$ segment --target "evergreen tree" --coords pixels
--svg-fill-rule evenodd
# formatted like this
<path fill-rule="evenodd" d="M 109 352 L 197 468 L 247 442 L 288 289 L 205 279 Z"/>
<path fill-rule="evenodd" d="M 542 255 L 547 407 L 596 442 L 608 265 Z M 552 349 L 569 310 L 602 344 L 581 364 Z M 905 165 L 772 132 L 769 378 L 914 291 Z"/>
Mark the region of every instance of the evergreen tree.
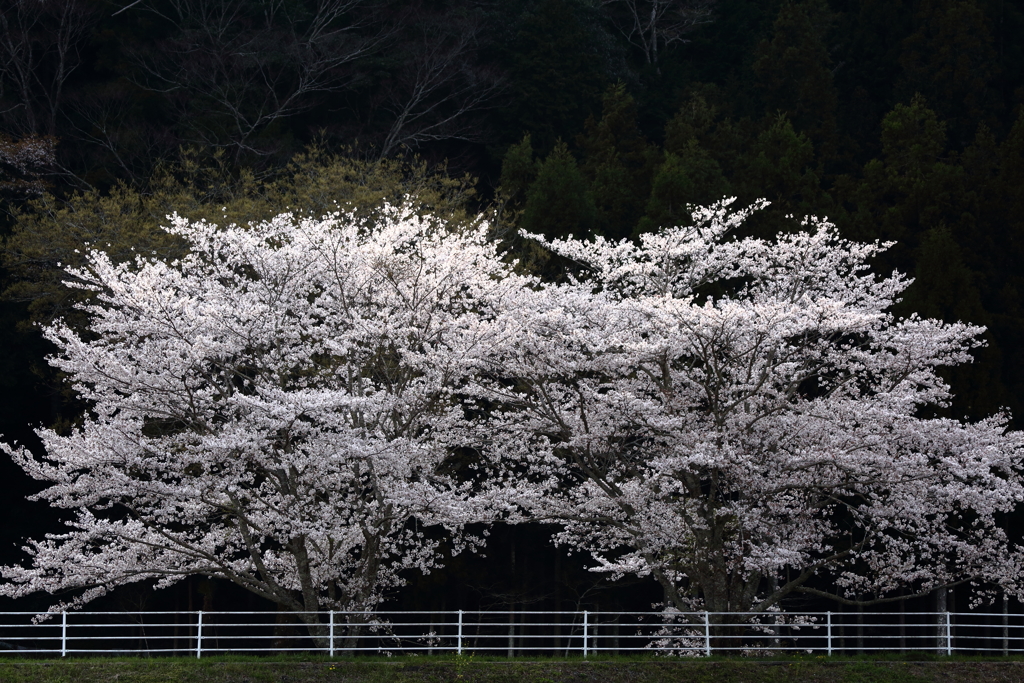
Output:
<path fill-rule="evenodd" d="M 899 61 L 904 71 L 903 92 L 922 92 L 945 120 L 950 122 L 954 142 L 964 144 L 973 136 L 978 120 L 994 124 L 997 103 L 990 86 L 998 74 L 999 67 L 988 19 L 976 0 L 922 0 L 918 5 L 916 31 L 905 39 Z"/>
<path fill-rule="evenodd" d="M 531 136 L 527 133 L 520 142 L 510 146 L 503 158 L 499 184 L 500 194 L 515 206 L 521 205 L 525 200 L 528 189 L 537 176 L 538 164 L 534 157 Z"/>
<path fill-rule="evenodd" d="M 833 55 L 833 74 L 839 100 L 838 125 L 842 134 L 842 147 L 838 161 L 846 173 L 857 173 L 867 160 L 879 154 L 878 125 L 894 103 L 893 89 L 902 71 L 898 61 L 903 41 L 912 30 L 913 18 L 913 3 L 884 0 L 834 0 L 829 4 L 836 10 L 836 25 Z"/>
<path fill-rule="evenodd" d="M 985 223 L 995 245 L 988 254 L 990 260 L 985 271 L 992 279 L 987 300 L 992 327 L 993 347 L 1003 350 L 1002 359 L 1002 379 L 1008 391 L 1007 401 L 1019 423 L 1024 415 L 1024 355 L 1015 351 L 1024 347 L 1024 273 L 1020 265 L 1024 262 L 1024 192 L 1020 192 L 1024 184 L 1024 107 L 1022 107 L 1010 132 L 997 150 L 995 179 L 986 184 L 985 206 L 993 208 Z"/>
<path fill-rule="evenodd" d="M 601 120 L 587 119 L 585 133 L 577 139 L 583 156 L 582 171 L 589 181 L 597 212 L 595 231 L 610 238 L 616 239 L 628 236 L 632 233 L 643 213 L 645 200 L 650 192 L 652 171 L 657 159 L 657 152 L 649 142 L 641 135 L 636 122 L 637 113 L 635 100 L 626 92 L 625 85 L 620 82 L 609 89 L 603 99 Z"/>
<path fill-rule="evenodd" d="M 959 194 L 961 171 L 947 152 L 946 125 L 920 95 L 916 95 L 909 104 L 898 104 L 882 120 L 881 157 L 868 161 L 863 170 L 863 179 L 851 193 L 855 209 L 853 219 L 856 234 L 861 238 L 894 240 L 898 243 L 891 253 L 898 265 L 912 271 L 911 255 L 921 234 L 946 219 L 952 218 L 951 209 Z"/>
<path fill-rule="evenodd" d="M 531 134 L 534 144 L 542 153 L 551 150 L 558 139 L 572 139 L 588 116 L 599 110 L 601 94 L 610 80 L 607 75 L 609 58 L 606 39 L 590 9 L 575 0 L 538 0 L 529 5 L 519 18 L 514 36 L 506 46 L 504 58 L 508 65 L 512 100 L 500 113 L 507 127 L 514 127 L 517 136 L 525 132 Z"/>
<path fill-rule="evenodd" d="M 719 191 L 725 193 L 741 191 L 736 182 L 743 171 L 757 135 L 761 132 L 756 123 L 747 118 L 735 120 L 724 115 L 728 105 L 722 90 L 711 84 L 695 84 L 673 117 L 665 126 L 665 152 L 683 157 L 706 154 L 706 158 L 718 166 L 722 176 L 721 182 L 713 178 L 718 173 L 712 169 L 707 177 L 712 198 L 720 197 Z"/>
<path fill-rule="evenodd" d="M 596 210 L 590 188 L 576 161 L 565 143 L 559 142 L 538 168 L 537 177 L 528 189 L 527 198 L 521 221 L 523 230 L 550 238 L 560 238 L 569 236 L 584 237 L 591 234 L 595 224 Z"/>
<path fill-rule="evenodd" d="M 768 111 L 785 112 L 797 130 L 808 135 L 824 158 L 829 158 L 835 152 L 837 95 L 832 76 L 832 64 L 826 41 L 833 19 L 826 0 L 788 0 L 782 4 L 772 28 L 772 36 L 759 44 L 753 70 Z"/>
<path fill-rule="evenodd" d="M 654 232 L 661 228 L 688 225 L 692 220 L 690 210 L 691 206 L 710 204 L 729 194 L 730 186 L 723 174 L 720 166 L 710 154 L 702 148 L 696 139 L 691 138 L 684 149 L 678 153 L 668 152 L 663 162 L 655 172 L 645 214 L 638 224 L 637 233 Z"/>
<path fill-rule="evenodd" d="M 665 150 L 669 152 L 678 152 L 689 146 L 691 140 L 696 140 L 703 144 L 707 143 L 717 126 L 719 115 L 717 107 L 712 104 L 704 90 L 712 90 L 714 86 L 710 88 L 694 88 L 685 99 L 682 105 L 665 127 Z"/>
<path fill-rule="evenodd" d="M 992 327 L 986 335 L 990 345 L 974 352 L 978 361 L 969 368 L 959 368 L 946 373 L 958 396 L 948 411 L 952 415 L 979 417 L 991 414 L 1011 399 L 1005 376 L 1005 338 L 991 313 L 999 286 L 995 265 L 997 253 L 1008 249 L 993 232 L 985 197 L 988 191 L 977 187 L 994 183 L 997 146 L 985 130 L 962 155 L 948 150 L 947 125 L 919 94 L 908 104 L 899 104 L 883 119 L 881 139 L 882 156 L 865 165 L 862 181 L 855 192 L 857 208 L 852 215 L 853 233 L 876 239 L 897 241 L 883 267 L 905 268 L 914 272 L 917 281 L 907 290 L 902 312 L 913 310 L 953 322 L 960 320 Z"/>
<path fill-rule="evenodd" d="M 964 251 L 946 225 L 940 223 L 923 234 L 915 254 L 915 280 L 904 296 L 904 300 L 897 308 L 902 313 L 913 311 L 924 317 L 932 317 L 949 322 L 968 322 L 989 327 L 992 321 L 984 307 L 976 276 L 965 262 Z M 981 417 L 991 415 L 1006 405 L 1007 393 L 1000 376 L 1003 360 L 1000 348 L 992 343 L 992 332 L 986 332 L 988 345 L 973 352 L 977 360 L 970 369 L 962 367 L 945 369 L 943 376 L 958 390 L 949 407 L 943 411 L 948 415 L 960 418 L 968 416 Z"/>
<path fill-rule="evenodd" d="M 785 114 L 780 113 L 755 139 L 734 182 L 742 199 L 751 202 L 758 198 L 765 198 L 772 202 L 768 210 L 755 214 L 749 225 L 755 233 L 768 237 L 780 231 L 790 231 L 798 225 L 789 216 L 801 217 L 811 215 L 816 211 L 827 214 L 829 207 L 828 199 L 821 190 L 819 177 L 815 170 L 814 146 L 806 134 L 797 132 Z"/>

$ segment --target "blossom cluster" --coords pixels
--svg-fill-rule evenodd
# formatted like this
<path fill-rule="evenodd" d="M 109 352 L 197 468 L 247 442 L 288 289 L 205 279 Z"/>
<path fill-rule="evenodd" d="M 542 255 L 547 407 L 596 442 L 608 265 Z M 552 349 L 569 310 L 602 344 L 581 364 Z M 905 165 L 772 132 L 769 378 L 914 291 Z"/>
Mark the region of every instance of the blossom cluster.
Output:
<path fill-rule="evenodd" d="M 463 532 L 468 523 L 532 519 L 558 524 L 557 541 L 594 555 L 596 571 L 655 577 L 675 610 L 764 610 L 795 592 L 818 593 L 827 579 L 847 598 L 976 581 L 1016 591 L 1022 556 L 996 521 L 1021 501 L 1022 440 L 1002 414 L 970 424 L 933 415 L 951 396 L 939 369 L 968 361 L 983 329 L 968 324 L 895 317 L 890 310 L 910 281 L 897 273 L 878 279 L 866 264 L 887 245 L 846 242 L 827 221 L 808 219 L 799 231 L 769 240 L 730 237 L 756 206 L 735 212 L 726 202 L 694 211 L 693 224 L 622 242 L 532 239 L 578 265 L 575 275 L 553 284 L 525 275 L 489 241 L 486 224 L 464 229 L 394 206 L 374 220 L 339 214 L 316 220 L 285 214 L 262 224 L 221 226 L 173 217 L 168 229 L 191 246 L 180 261 L 145 258 L 119 265 L 95 250 L 70 284 L 91 291 L 88 331 L 57 323 L 45 330 L 59 351 L 52 359 L 90 407 L 77 429 L 65 434 L 40 429 L 45 457 L 11 446 L 3 447 L 30 475 L 49 484 L 36 498 L 76 513 L 66 533 L 30 543 L 31 565 L 3 568 L 3 595 L 72 591 L 79 605 L 118 585 L 151 578 L 164 587 L 192 574 L 224 578 L 294 611 L 372 608 L 409 568 L 429 572 L 439 563 L 438 542 L 421 527 L 442 526 L 456 549 L 483 541 Z"/>

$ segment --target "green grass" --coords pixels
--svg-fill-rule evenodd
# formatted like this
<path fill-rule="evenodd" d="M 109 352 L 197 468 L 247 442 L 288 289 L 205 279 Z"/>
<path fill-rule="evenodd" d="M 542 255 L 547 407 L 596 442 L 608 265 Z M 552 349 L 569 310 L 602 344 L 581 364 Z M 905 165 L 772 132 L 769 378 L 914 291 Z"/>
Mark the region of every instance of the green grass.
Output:
<path fill-rule="evenodd" d="M 559 659 L 513 660 L 475 656 L 365 658 L 351 659 L 302 656 L 263 657 L 224 655 L 199 660 L 183 658 L 73 658 L 59 660 L 0 658 L 0 683 L 432 683 L 864 683 L 1009 683 L 1024 680 L 1024 661 L 1020 658 L 940 658 L 933 655 L 890 655 L 882 657 L 832 658 L 811 656 L 746 659 L 721 657 L 680 659 L 657 657 L 604 657 L 587 660 Z"/>

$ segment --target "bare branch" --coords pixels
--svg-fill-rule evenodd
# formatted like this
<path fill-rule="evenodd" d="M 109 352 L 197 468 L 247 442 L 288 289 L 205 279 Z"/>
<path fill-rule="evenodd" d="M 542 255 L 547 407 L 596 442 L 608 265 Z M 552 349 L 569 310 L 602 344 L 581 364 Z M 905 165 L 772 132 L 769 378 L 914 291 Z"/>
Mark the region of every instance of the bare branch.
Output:
<path fill-rule="evenodd" d="M 257 138 L 274 122 L 315 107 L 318 95 L 346 88 L 356 76 L 349 67 L 387 42 L 395 31 L 390 21 L 379 12 L 377 0 L 319 0 L 300 4 L 269 3 L 257 8 L 225 0 L 172 0 L 168 13 L 148 8 L 175 29 L 174 37 L 155 46 L 131 52 L 140 72 L 134 82 L 146 89 L 171 95 L 179 118 L 188 130 L 193 142 L 212 147 L 233 147 L 240 152 L 263 153 Z"/>
<path fill-rule="evenodd" d="M 0 13 L 0 81 L 12 85 L 20 101 L 17 109 L 20 119 L 14 124 L 23 132 L 38 135 L 53 135 L 56 131 L 56 124 L 63 102 L 65 83 L 80 64 L 80 46 L 84 37 L 97 19 L 97 13 L 81 0 L 13 0 Z"/>
<path fill-rule="evenodd" d="M 436 16 L 410 21 L 418 35 L 411 43 L 414 47 L 406 59 L 410 67 L 404 68 L 385 84 L 379 107 L 392 123 L 378 150 L 379 157 L 387 156 L 401 146 L 414 148 L 425 142 L 436 140 L 472 140 L 475 132 L 468 120 L 468 114 L 489 106 L 505 87 L 502 78 L 489 70 L 473 66 L 472 58 L 478 47 L 478 40 L 484 27 L 478 16 L 460 16 L 453 21 L 451 17 Z"/>
<path fill-rule="evenodd" d="M 641 50 L 648 64 L 659 66 L 659 48 L 684 40 L 686 35 L 699 26 L 711 22 L 717 0 L 602 0 L 601 5 L 610 8 L 609 15 L 613 23 L 628 41 Z"/>

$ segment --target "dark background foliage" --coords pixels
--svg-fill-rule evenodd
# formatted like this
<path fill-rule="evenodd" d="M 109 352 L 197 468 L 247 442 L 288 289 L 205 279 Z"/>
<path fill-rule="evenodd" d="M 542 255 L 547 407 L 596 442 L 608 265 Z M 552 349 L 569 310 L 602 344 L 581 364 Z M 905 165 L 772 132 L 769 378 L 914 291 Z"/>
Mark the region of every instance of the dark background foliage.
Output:
<path fill-rule="evenodd" d="M 432 192 L 437 207 L 496 211 L 509 236 L 514 225 L 552 236 L 572 234 L 625 238 L 688 220 L 687 206 L 736 195 L 741 203 L 765 196 L 773 203 L 744 229 L 766 236 L 795 228 L 791 216 L 828 215 L 849 238 L 898 242 L 876 265 L 881 272 L 899 268 L 915 276 L 900 311 L 986 325 L 986 343 L 973 365 L 948 373 L 957 397 L 945 413 L 975 419 L 1005 408 L 1024 416 L 1024 308 L 1024 0 L 678 0 L 653 33 L 633 23 L 630 7 L 645 0 L 223 0 L 7 0 L 0 11 L 0 224 L 5 241 L 0 310 L 0 435 L 31 445 L 33 426 L 70 424 L 81 410 L 44 363 L 47 350 L 34 324 L 68 312 L 54 274 L 57 260 L 69 261 L 75 240 L 105 239 L 171 250 L 153 235 L 164 213 L 184 205 L 198 215 L 229 203 L 239 220 L 260 218 L 274 202 L 340 197 L 355 203 L 410 188 Z M 405 608 L 514 607 L 646 607 L 660 599 L 651 583 L 610 584 L 585 570 L 586 558 L 563 556 L 540 527 L 496 528 L 484 557 L 457 557 L 439 574 L 418 578 L 394 599 Z M 0 561 L 18 561 L 20 541 L 56 528 L 54 514 L 23 499 L 35 486 L 9 463 L 0 465 L 4 483 Z M 124 593 L 109 602 L 228 607 L 249 599 L 197 579 L 162 597 Z M 528 250 L 521 255 L 539 271 L 554 274 L 559 266 Z"/>

